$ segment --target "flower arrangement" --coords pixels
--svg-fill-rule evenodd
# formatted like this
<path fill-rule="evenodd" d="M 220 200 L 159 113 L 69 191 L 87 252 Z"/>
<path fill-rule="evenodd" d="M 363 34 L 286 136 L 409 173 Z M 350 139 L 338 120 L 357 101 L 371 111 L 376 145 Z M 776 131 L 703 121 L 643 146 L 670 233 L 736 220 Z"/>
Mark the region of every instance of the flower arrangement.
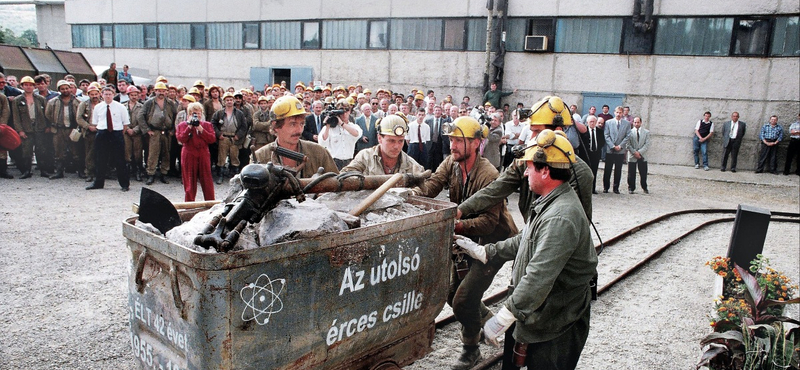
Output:
<path fill-rule="evenodd" d="M 731 262 L 729 258 L 715 257 L 706 263 L 715 273 L 723 278 L 723 295 L 716 300 L 714 306 L 715 310 L 710 320 L 713 332 L 701 340 L 701 346 L 706 348 L 697 367 L 706 366 L 713 370 L 770 369 L 800 369 L 800 326 L 800 321 L 781 316 L 786 304 L 800 303 L 800 298 L 794 297 L 798 289 L 798 285 L 792 285 L 789 278 L 769 266 L 769 259 L 759 254 L 750 264 L 749 269 L 745 269 Z M 795 325 L 785 326 L 787 322 Z"/>

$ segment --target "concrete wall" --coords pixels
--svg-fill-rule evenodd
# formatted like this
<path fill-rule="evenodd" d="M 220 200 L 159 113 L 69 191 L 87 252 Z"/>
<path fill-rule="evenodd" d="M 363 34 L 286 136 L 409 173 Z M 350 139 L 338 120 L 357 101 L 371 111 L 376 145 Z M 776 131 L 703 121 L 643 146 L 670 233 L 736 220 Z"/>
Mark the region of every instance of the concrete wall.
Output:
<path fill-rule="evenodd" d="M 758 148 L 757 132 L 771 114 L 777 114 L 782 125 L 793 122 L 800 109 L 800 58 L 693 57 L 689 56 L 636 56 L 593 54 L 542 54 L 509 52 L 506 57 L 504 89 L 520 91 L 505 102 L 531 104 L 546 95 L 557 94 L 582 108 L 582 94 L 587 92 L 624 94 L 633 114 L 642 116 L 645 125 L 655 135 L 649 161 L 660 163 L 689 165 L 693 163 L 691 139 L 694 125 L 705 110 L 712 111 L 712 120 L 720 125 L 736 110 L 750 126 L 740 156 L 740 169 L 755 168 Z M 337 84 L 361 83 L 375 91 L 378 87 L 407 92 L 412 88 L 434 89 L 440 97 L 451 93 L 457 101 L 464 95 L 472 96 L 473 103 L 481 98 L 485 54 L 481 52 L 374 50 L 329 51 L 317 50 L 266 51 L 80 49 L 92 65 L 108 65 L 111 61 L 149 70 L 152 77 L 164 74 L 174 84 L 190 84 L 198 79 L 224 86 L 248 86 L 250 67 L 307 66 L 313 69 L 314 79 Z M 448 16 L 485 16 L 485 0 L 431 2 L 419 0 L 353 0 L 346 8 L 318 0 L 273 1 L 239 0 L 224 2 L 201 0 L 188 7 L 182 3 L 163 0 L 69 0 L 65 15 L 68 23 L 157 22 L 205 22 L 284 19 L 418 17 L 422 14 Z M 770 0 L 756 4 L 749 1 L 713 1 L 702 3 L 690 0 L 655 0 L 655 13 L 665 15 L 720 15 L 794 13 L 800 12 L 800 3 L 782 0 Z M 632 13 L 632 0 L 531 2 L 510 0 L 509 13 L 514 16 L 625 15 Z M 711 167 L 719 167 L 722 152 L 721 137 L 715 136 L 708 147 Z"/>
<path fill-rule="evenodd" d="M 37 31 L 37 35 L 40 47 L 44 47 L 46 45 L 54 49 L 61 50 L 68 50 L 72 48 L 71 30 L 70 26 L 65 22 L 65 9 L 64 5 L 46 5 L 36 4 Z"/>

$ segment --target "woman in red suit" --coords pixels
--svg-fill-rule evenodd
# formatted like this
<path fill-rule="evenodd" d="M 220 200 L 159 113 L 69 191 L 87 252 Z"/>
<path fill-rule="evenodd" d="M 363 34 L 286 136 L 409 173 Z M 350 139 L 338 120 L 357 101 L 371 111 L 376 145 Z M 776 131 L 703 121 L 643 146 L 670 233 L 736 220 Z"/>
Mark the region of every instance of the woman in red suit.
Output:
<path fill-rule="evenodd" d="M 216 141 L 215 131 L 211 123 L 203 120 L 205 116 L 202 104 L 198 103 L 191 103 L 187 108 L 187 120 L 178 124 L 176 131 L 177 140 L 183 144 L 181 155 L 181 169 L 186 201 L 194 201 L 197 189 L 197 183 L 199 179 L 205 200 L 214 200 L 215 198 L 209 151 L 208 146 Z"/>

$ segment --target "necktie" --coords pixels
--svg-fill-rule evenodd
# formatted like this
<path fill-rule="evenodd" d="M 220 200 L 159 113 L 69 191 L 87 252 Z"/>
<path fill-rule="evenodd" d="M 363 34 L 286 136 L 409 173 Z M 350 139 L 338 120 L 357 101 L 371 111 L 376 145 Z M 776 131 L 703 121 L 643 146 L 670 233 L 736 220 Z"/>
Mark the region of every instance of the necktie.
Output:
<path fill-rule="evenodd" d="M 591 132 L 591 151 L 597 151 L 596 134 L 596 130 L 594 127 Z"/>
<path fill-rule="evenodd" d="M 417 127 L 418 137 L 418 147 L 421 154 L 423 150 L 423 144 L 421 136 L 421 126 L 419 126 Z"/>
<path fill-rule="evenodd" d="M 639 129 L 637 129 L 637 144 L 641 143 L 640 142 L 640 138 Z"/>
<path fill-rule="evenodd" d="M 317 130 L 318 134 L 321 130 L 320 119 L 320 116 L 316 115 L 315 116 Z"/>
<path fill-rule="evenodd" d="M 113 125 L 112 116 L 110 110 L 110 105 L 107 105 L 106 119 L 107 123 L 107 130 L 109 131 L 113 131 Z"/>

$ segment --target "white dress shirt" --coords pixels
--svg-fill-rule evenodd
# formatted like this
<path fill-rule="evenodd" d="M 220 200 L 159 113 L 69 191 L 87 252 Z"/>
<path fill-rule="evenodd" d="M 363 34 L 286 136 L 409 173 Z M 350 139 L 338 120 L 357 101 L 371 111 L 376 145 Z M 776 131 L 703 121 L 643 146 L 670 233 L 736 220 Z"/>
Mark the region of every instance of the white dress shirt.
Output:
<path fill-rule="evenodd" d="M 341 124 L 336 126 L 335 128 L 331 128 L 328 126 L 323 127 L 323 130 L 328 129 L 327 139 L 323 141 L 323 136 L 321 132 L 318 137 L 318 143 L 324 147 L 327 148 L 331 155 L 334 159 L 345 160 L 352 159 L 354 156 L 355 143 L 363 136 L 363 131 L 359 126 L 351 123 L 345 123 L 355 128 L 358 134 L 354 136 L 349 132 L 343 128 Z"/>
<path fill-rule="evenodd" d="M 112 127 L 113 131 L 120 131 L 131 123 L 127 108 L 121 103 L 114 101 L 112 103 L 108 104 L 102 101 L 94 107 L 92 118 L 93 124 L 96 125 L 98 130 L 105 130 L 108 128 L 106 118 L 107 109 L 110 109 L 112 118 Z"/>
<path fill-rule="evenodd" d="M 413 121 L 408 124 L 409 130 L 406 136 L 406 138 L 410 144 L 415 144 L 419 142 L 419 137 L 421 136 L 423 144 L 429 142 L 431 138 L 431 133 L 430 126 L 424 122 L 420 125 L 417 121 Z"/>
<path fill-rule="evenodd" d="M 519 124 L 515 125 L 513 120 L 505 123 L 505 137 L 508 139 L 507 142 L 508 145 L 516 145 L 520 143 L 519 137 L 516 139 L 513 138 L 515 135 L 520 134 L 526 125 L 521 122 Z"/>

